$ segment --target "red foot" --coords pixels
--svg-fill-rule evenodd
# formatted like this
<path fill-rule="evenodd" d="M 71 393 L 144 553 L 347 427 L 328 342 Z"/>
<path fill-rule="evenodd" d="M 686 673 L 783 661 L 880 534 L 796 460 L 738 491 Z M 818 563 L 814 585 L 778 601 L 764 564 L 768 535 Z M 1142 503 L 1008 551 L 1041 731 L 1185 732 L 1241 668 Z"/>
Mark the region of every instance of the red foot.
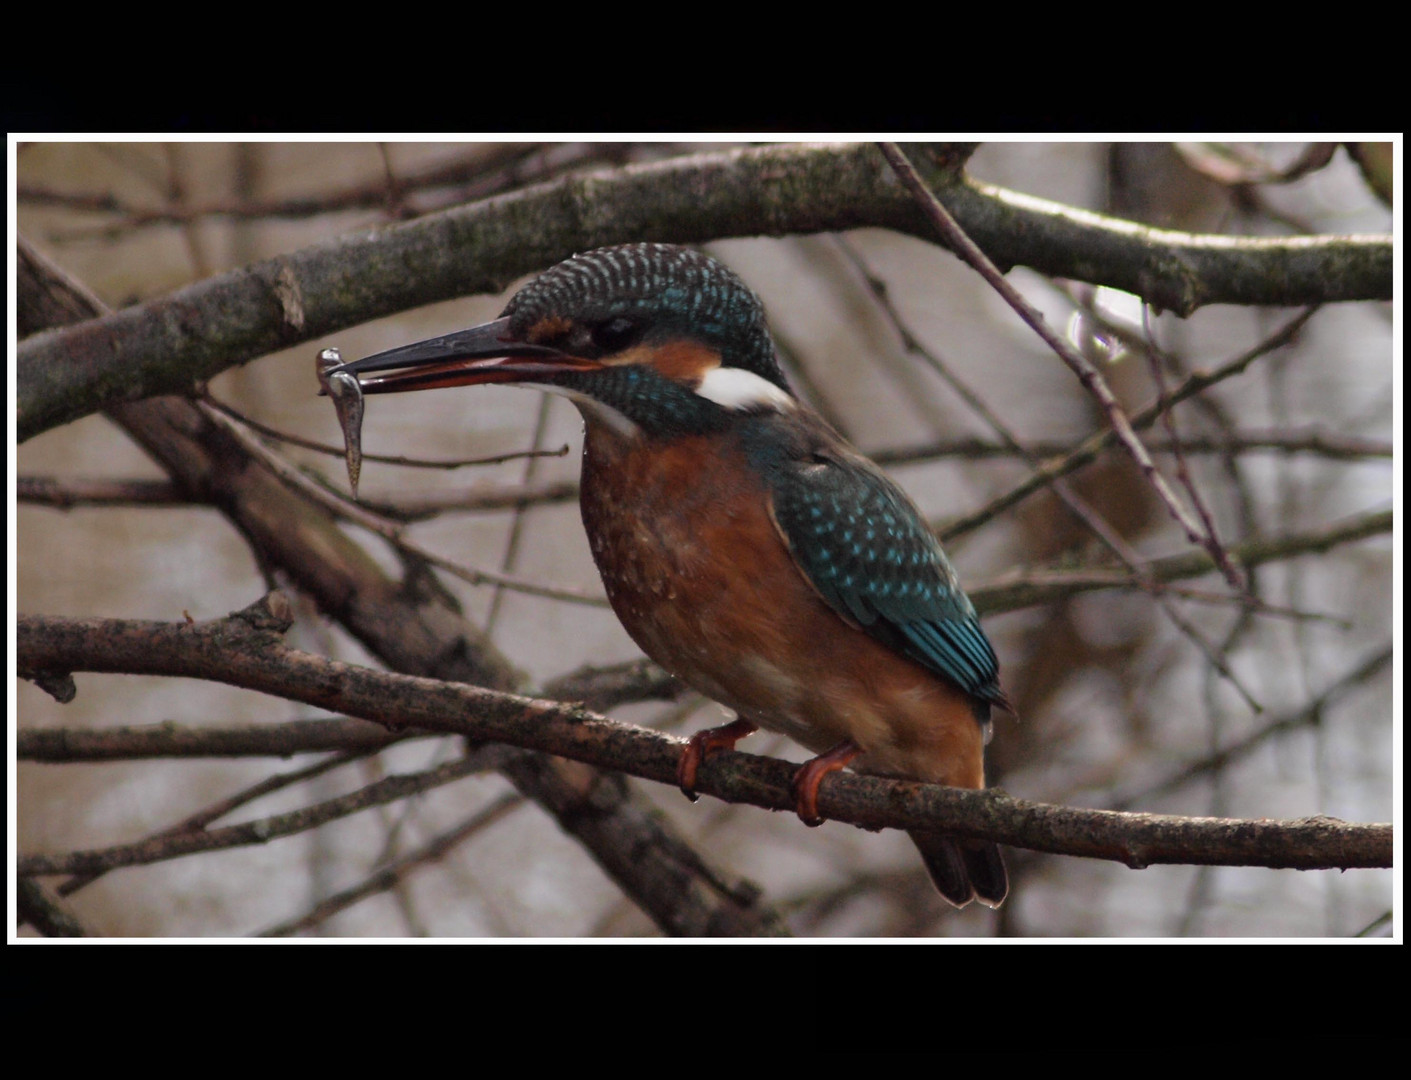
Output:
<path fill-rule="evenodd" d="M 795 775 L 792 785 L 792 793 L 798 815 L 807 826 L 816 827 L 822 824 L 824 819 L 819 815 L 817 808 L 818 789 L 822 779 L 830 773 L 840 770 L 861 753 L 861 749 L 849 739 L 845 739 L 827 752 L 803 764 Z"/>
<path fill-rule="evenodd" d="M 728 725 L 703 730 L 690 737 L 678 765 L 678 784 L 685 795 L 694 802 L 698 797 L 695 792 L 699 767 L 710 753 L 720 749 L 733 749 L 737 742 L 758 730 L 757 725 L 740 717 Z"/>

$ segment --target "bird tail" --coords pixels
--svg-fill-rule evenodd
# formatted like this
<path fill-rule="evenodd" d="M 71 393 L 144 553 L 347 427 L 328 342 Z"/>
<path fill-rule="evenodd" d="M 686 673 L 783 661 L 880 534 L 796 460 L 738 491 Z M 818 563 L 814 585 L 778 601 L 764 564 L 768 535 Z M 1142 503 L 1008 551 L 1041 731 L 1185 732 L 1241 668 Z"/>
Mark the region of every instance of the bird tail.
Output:
<path fill-rule="evenodd" d="M 908 833 L 919 850 L 930 877 L 943 898 L 956 907 L 964 907 L 973 899 L 990 908 L 998 908 L 1007 896 L 1009 886 L 1006 869 L 998 847 L 990 841 L 966 840 L 940 833 L 913 831 Z"/>

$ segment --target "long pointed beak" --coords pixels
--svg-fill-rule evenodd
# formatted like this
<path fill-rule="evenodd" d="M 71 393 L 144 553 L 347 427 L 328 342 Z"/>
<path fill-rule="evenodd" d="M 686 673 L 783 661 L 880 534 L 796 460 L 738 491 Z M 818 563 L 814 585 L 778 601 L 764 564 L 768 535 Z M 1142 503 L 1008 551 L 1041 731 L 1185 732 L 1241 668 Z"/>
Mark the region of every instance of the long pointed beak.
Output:
<path fill-rule="evenodd" d="M 347 373 L 357 377 L 364 394 L 402 392 L 455 386 L 494 383 L 532 382 L 535 378 L 570 371 L 590 371 L 602 367 L 597 362 L 572 356 L 549 347 L 517 341 L 510 334 L 508 316 L 470 329 L 404 346 L 340 365 L 327 374 Z"/>

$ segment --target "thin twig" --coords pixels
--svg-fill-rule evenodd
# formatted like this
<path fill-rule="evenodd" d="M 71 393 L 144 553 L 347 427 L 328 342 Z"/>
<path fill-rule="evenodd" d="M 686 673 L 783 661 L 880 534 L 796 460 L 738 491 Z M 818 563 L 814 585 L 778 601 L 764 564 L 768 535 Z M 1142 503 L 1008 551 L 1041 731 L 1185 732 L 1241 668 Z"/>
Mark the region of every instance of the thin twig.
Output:
<path fill-rule="evenodd" d="M 391 776 L 352 793 L 299 810 L 220 829 L 187 831 L 155 837 L 138 843 L 52 856 L 35 855 L 22 860 L 22 875 L 92 874 L 120 867 L 144 865 L 193 854 L 259 844 L 313 829 L 330 821 L 444 785 L 484 770 L 478 757 L 464 758 L 425 772 Z"/>
<path fill-rule="evenodd" d="M 1124 571 L 1116 569 L 1089 569 L 1074 571 L 1030 570 L 1004 577 L 992 583 L 967 590 L 980 614 L 991 614 L 1059 600 L 1080 592 L 1110 588 L 1135 589 L 1139 585 Z M 1393 511 L 1385 510 L 1355 516 L 1315 531 L 1244 541 L 1233 548 L 1236 557 L 1249 567 L 1298 556 L 1323 553 L 1339 545 L 1393 532 Z M 1206 551 L 1198 550 L 1151 560 L 1146 564 L 1152 577 L 1162 582 L 1205 575 L 1215 569 Z"/>
<path fill-rule="evenodd" d="M 951 540 L 972 530 L 1049 485 L 1052 481 L 1094 461 L 1102 450 L 1117 443 L 1116 433 L 1110 429 L 1089 436 L 1058 459 L 1045 464 L 1036 475 L 1024 481 L 975 512 L 948 525 L 938 533 L 943 541 Z M 1134 415 L 1131 425 L 1138 431 L 1150 426 L 1164 411 L 1245 370 L 1257 359 L 1289 343 L 1318 309 L 1308 308 L 1253 348 L 1211 371 L 1196 371 L 1168 396 L 1164 406 L 1158 402 L 1150 403 Z"/>
<path fill-rule="evenodd" d="M 428 519 L 449 512 L 487 512 L 576 501 L 579 495 L 577 480 L 556 480 L 527 485 L 485 485 L 468 491 L 436 495 L 398 496 L 395 503 L 364 494 L 360 503 L 389 519 L 404 523 Z M 1334 435 L 1317 429 L 1294 430 L 1249 430 L 1184 438 L 1185 454 L 1241 454 L 1264 451 L 1286 455 L 1309 454 L 1337 461 L 1358 462 L 1393 457 L 1393 442 L 1347 434 Z M 67 510 L 77 506 L 194 505 L 170 481 L 129 478 L 18 476 L 16 502 Z M 1060 458 L 1073 450 L 1072 444 L 1053 441 L 1025 441 L 1020 452 L 1003 443 L 972 437 L 934 440 L 912 446 L 869 450 L 870 458 L 882 465 L 922 463 L 945 458 L 984 460 L 1029 456 L 1040 459 Z M 534 451 L 522 451 L 497 456 L 441 461 L 366 454 L 363 459 L 422 468 L 449 469 L 500 462 L 526 456 Z M 1146 444 L 1154 454 L 1174 451 L 1169 440 L 1152 438 Z M 332 455 L 342 455 L 342 449 L 327 443 L 312 447 Z M 543 456 L 558 456 L 568 449 L 567 444 L 557 450 L 539 452 Z"/>
<path fill-rule="evenodd" d="M 16 197 L 20 203 L 122 215 L 122 226 L 129 229 L 219 217 L 251 222 L 279 218 L 300 219 L 355 210 L 376 210 L 387 205 L 387 184 L 382 178 L 315 196 L 260 200 L 248 198 L 212 199 L 151 207 L 137 206 L 110 192 L 68 192 L 33 184 L 20 184 Z M 498 147 L 476 148 L 476 158 L 437 165 L 421 172 L 398 177 L 398 188 L 404 202 L 418 194 L 417 213 L 485 197 L 591 163 L 623 159 L 629 144 L 559 144 L 513 143 Z M 64 240 L 114 235 L 113 223 L 97 229 L 85 228 L 64 232 Z"/>
<path fill-rule="evenodd" d="M 1394 652 L 1388 648 L 1371 655 L 1329 686 L 1317 697 L 1296 709 L 1271 719 L 1252 732 L 1200 759 L 1189 763 L 1163 779 L 1146 784 L 1139 790 L 1123 794 L 1113 799 L 1109 804 L 1112 809 L 1125 810 L 1182 788 L 1197 778 L 1213 773 L 1242 758 L 1273 737 L 1318 722 L 1322 714 L 1350 691 L 1374 678 L 1388 667 Z"/>
<path fill-rule="evenodd" d="M 1183 438 L 1180 446 L 1186 454 L 1227 454 L 1265 451 L 1287 455 L 1310 454 L 1342 461 L 1360 461 L 1394 456 L 1393 442 L 1348 434 L 1331 434 L 1315 429 L 1289 430 L 1264 430 L 1252 429 L 1209 435 L 1190 435 Z M 931 441 L 908 447 L 882 448 L 868 452 L 880 464 L 902 464 L 952 457 L 982 460 L 1030 456 L 1041 459 L 1063 457 L 1073 450 L 1072 443 L 1049 440 L 1027 440 L 1018 452 L 1007 444 L 973 437 L 961 437 Z M 1146 444 L 1153 453 L 1173 453 L 1176 447 L 1169 439 L 1149 438 Z"/>
<path fill-rule="evenodd" d="M 241 444 L 242 448 L 288 486 L 313 500 L 334 514 L 371 531 L 387 540 L 408 557 L 442 569 L 474 585 L 494 585 L 545 598 L 597 607 L 608 607 L 608 602 L 603 595 L 560 587 L 549 586 L 472 567 L 439 556 L 406 539 L 402 526 L 389 521 L 333 490 L 316 483 L 291 464 L 267 448 L 238 422 L 201 400 L 195 403 L 208 420 L 225 430 Z"/>
<path fill-rule="evenodd" d="M 526 518 L 527 507 L 517 505 L 512 512 L 509 532 L 501 560 L 500 573 L 511 574 L 517 566 Z M 552 395 L 541 392 L 530 446 L 537 450 L 545 438 L 552 408 Z M 494 633 L 505 591 L 497 587 L 492 594 L 489 610 L 484 621 L 486 633 Z M 538 461 L 532 455 L 524 463 L 521 478 L 522 485 L 532 484 L 537 471 Z"/>
<path fill-rule="evenodd" d="M 1223 606 L 1239 606 L 1259 615 L 1305 622 L 1325 622 L 1344 630 L 1350 630 L 1357 624 L 1347 617 L 1325 612 L 1307 611 L 1285 605 L 1273 604 L 1256 595 L 1219 593 L 1188 587 L 1166 585 L 1166 590 L 1172 595 L 1195 602 Z"/>
<path fill-rule="evenodd" d="M 411 874 L 427 864 L 439 861 L 460 844 L 495 824 L 526 803 L 525 797 L 515 792 L 502 796 L 457 826 L 440 834 L 427 843 L 377 870 L 358 883 L 327 897 L 301 915 L 266 929 L 258 936 L 267 937 L 289 936 L 320 924 L 363 900 L 395 888 L 407 880 Z"/>
<path fill-rule="evenodd" d="M 1200 518 L 1205 534 L 1213 545 L 1211 554 L 1218 559 L 1225 550 L 1218 538 L 1214 519 L 1205 501 L 1194 483 L 1187 465 L 1179 431 L 1176 425 L 1174 409 L 1164 409 L 1161 413 L 1161 421 L 1167 432 L 1174 460 L 1177 478 L 1190 497 L 1192 504 Z M 1148 345 L 1146 352 L 1153 381 L 1156 385 L 1158 406 L 1167 394 L 1166 382 L 1161 369 L 1163 357 L 1155 340 L 1155 335 L 1147 319 L 1150 309 L 1144 305 L 1143 314 Z"/>
<path fill-rule="evenodd" d="M 1102 407 L 1111 429 L 1191 542 L 1206 548 L 1232 587 L 1244 591 L 1244 580 L 1215 537 L 1205 532 L 1184 506 L 1154 464 L 1112 391 L 1095 367 L 1050 328 L 1040 312 L 1025 300 L 1005 278 L 979 247 L 970 240 L 944 206 L 926 186 L 910 162 L 895 144 L 881 143 L 882 152 L 902 182 L 912 193 L 951 249 L 973 267 L 1014 309 L 1070 368 Z"/>
<path fill-rule="evenodd" d="M 150 834 L 141 843 L 157 845 L 176 837 L 188 837 L 204 832 L 211 823 L 264 796 L 305 781 L 362 758 L 368 751 L 344 751 L 329 756 L 312 764 L 291 772 L 271 776 L 243 790 L 207 806 L 172 826 Z M 91 884 L 106 874 L 111 867 L 81 873 L 69 878 L 60 885 L 58 891 L 61 896 L 67 896 Z"/>
<path fill-rule="evenodd" d="M 1261 706 L 1229 666 L 1224 658 L 1195 626 L 1179 612 L 1169 598 L 1162 595 L 1162 586 L 1147 575 L 1140 557 L 1123 536 L 1063 478 L 1052 480 L 1052 491 L 1074 517 L 1115 554 L 1131 571 L 1136 582 L 1162 609 L 1168 618 L 1201 652 L 1215 669 L 1230 682 L 1253 710 L 1261 712 Z M 971 409 L 1001 440 L 1007 448 L 1020 457 L 1037 473 L 1040 463 L 977 392 L 957 374 L 945 360 L 922 344 L 892 304 L 883 284 L 844 240 L 838 243 L 867 282 L 875 299 L 897 331 L 907 349 L 922 359 Z"/>
<path fill-rule="evenodd" d="M 405 467 L 442 470 L 453 470 L 465 467 L 500 464 L 521 458 L 564 457 L 570 452 L 570 446 L 566 443 L 556 450 L 534 449 L 466 459 L 422 459 L 396 455 L 361 454 L 363 460 Z M 308 439 L 265 425 L 207 393 L 201 400 L 252 430 L 280 442 L 332 456 L 341 460 L 345 454 L 344 447 Z"/>

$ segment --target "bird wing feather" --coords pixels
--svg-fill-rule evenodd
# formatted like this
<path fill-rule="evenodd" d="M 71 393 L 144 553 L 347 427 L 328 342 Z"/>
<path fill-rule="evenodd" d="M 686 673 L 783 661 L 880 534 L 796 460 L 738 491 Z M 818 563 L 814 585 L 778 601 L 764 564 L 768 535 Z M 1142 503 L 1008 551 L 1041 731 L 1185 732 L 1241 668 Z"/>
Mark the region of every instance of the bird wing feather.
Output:
<path fill-rule="evenodd" d="M 910 499 L 877 467 L 861 456 L 830 450 L 785 463 L 775 471 L 772 493 L 772 517 L 800 571 L 833 610 L 879 640 L 981 700 L 1009 708 L 998 682 L 998 660 L 941 546 Z"/>

